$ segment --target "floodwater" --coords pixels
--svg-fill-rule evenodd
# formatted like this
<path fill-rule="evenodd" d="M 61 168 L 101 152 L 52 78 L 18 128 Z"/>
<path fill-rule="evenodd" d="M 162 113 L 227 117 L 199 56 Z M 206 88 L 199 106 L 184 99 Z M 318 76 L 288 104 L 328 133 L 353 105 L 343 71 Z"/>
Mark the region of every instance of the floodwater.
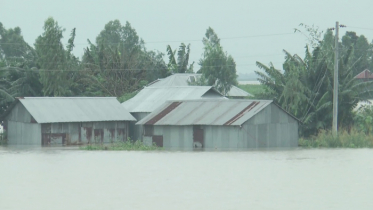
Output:
<path fill-rule="evenodd" d="M 329 209 L 343 210 L 360 209 L 373 210 L 373 149 L 299 149 L 284 151 L 207 152 L 170 152 L 166 151 L 148 152 L 104 151 L 84 151 L 68 148 L 39 148 L 25 149 L 0 147 L 0 210 L 9 210 L 33 209 L 38 210 L 78 210 L 160 209 L 164 210 L 203 209 L 225 210 L 236 209 L 316 210 Z"/>

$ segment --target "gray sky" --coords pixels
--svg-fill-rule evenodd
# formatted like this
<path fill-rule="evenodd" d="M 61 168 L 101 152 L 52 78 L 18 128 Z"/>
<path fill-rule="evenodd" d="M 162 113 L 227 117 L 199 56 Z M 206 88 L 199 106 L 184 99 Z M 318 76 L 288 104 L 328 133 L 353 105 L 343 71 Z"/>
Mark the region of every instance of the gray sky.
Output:
<path fill-rule="evenodd" d="M 256 60 L 266 64 L 272 62 L 280 69 L 284 59 L 283 48 L 294 54 L 303 55 L 306 38 L 298 33 L 294 34 L 294 28 L 298 28 L 300 23 L 317 26 L 324 30 L 329 27 L 333 27 L 337 20 L 348 27 L 341 30 L 341 36 L 348 30 L 355 31 L 358 35 L 364 34 L 371 43 L 373 37 L 372 0 L 315 0 L 311 1 L 297 0 L 263 0 L 259 1 L 237 0 L 191 0 L 185 1 L 163 0 L 16 0 L 1 0 L 0 9 L 0 20 L 6 28 L 20 27 L 27 42 L 33 45 L 37 36 L 41 34 L 44 21 L 50 16 L 57 20 L 60 26 L 66 28 L 64 43 L 66 43 L 71 30 L 76 26 L 75 55 L 82 56 L 83 48 L 87 46 L 87 39 L 93 41 L 108 21 L 118 19 L 123 25 L 128 20 L 135 29 L 139 36 L 145 40 L 147 49 L 160 51 L 166 54 L 166 47 L 169 43 L 175 50 L 181 42 L 191 45 L 191 60 L 197 63 L 203 51 L 202 39 L 207 28 L 211 26 L 221 39 L 221 43 L 225 51 L 232 55 L 236 61 L 238 73 L 250 73 L 258 69 L 255 65 Z M 196 64 L 195 71 L 200 67 Z M 287 34 L 285 35 L 272 35 L 274 34 Z"/>

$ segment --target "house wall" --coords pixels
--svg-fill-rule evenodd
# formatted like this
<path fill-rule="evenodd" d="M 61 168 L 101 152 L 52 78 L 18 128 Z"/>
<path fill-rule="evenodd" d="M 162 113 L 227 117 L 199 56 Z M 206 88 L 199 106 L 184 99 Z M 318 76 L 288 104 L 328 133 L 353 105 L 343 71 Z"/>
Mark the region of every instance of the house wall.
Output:
<path fill-rule="evenodd" d="M 133 117 L 135 117 L 137 121 L 133 121 L 129 122 L 129 137 L 133 140 L 144 140 L 142 139 L 143 131 L 143 125 L 136 125 L 137 122 L 144 118 L 151 113 L 147 112 L 133 112 L 135 113 L 131 113 Z"/>
<path fill-rule="evenodd" d="M 23 104 L 19 102 L 19 103 L 16 104 L 11 111 L 6 117 L 6 120 L 10 121 L 15 122 L 35 123 L 34 119 L 33 121 L 31 115 L 26 109 L 23 105 Z"/>
<path fill-rule="evenodd" d="M 204 148 L 208 150 L 213 149 L 234 149 L 263 148 L 271 148 L 275 147 L 282 148 L 298 147 L 298 123 L 296 120 L 273 104 L 262 110 L 241 126 L 220 126 L 206 125 L 200 126 L 204 131 Z M 163 135 L 163 147 L 169 149 L 180 149 L 193 150 L 193 126 L 159 126 L 155 125 L 153 135 Z M 147 145 L 152 143 L 152 137 L 144 136 L 144 141 Z"/>
<path fill-rule="evenodd" d="M 41 145 L 41 126 L 35 122 L 31 115 L 25 108 L 21 103 L 17 103 L 6 117 L 5 120 L 5 127 L 7 136 L 6 137 L 9 145 Z"/>
<path fill-rule="evenodd" d="M 69 123 L 48 123 L 42 124 L 42 141 L 44 145 L 73 145 L 77 144 L 98 143 L 110 143 L 116 141 L 122 141 L 127 140 L 128 134 L 128 122 L 120 122 L 108 121 L 106 122 L 85 122 L 79 123 L 75 122 Z"/>
<path fill-rule="evenodd" d="M 241 126 L 204 126 L 205 142 L 205 148 L 216 149 L 220 148 L 223 149 L 258 148 L 271 148 L 275 147 L 280 148 L 298 147 L 298 123 L 295 119 L 273 104 L 271 105 L 262 110 Z"/>
<path fill-rule="evenodd" d="M 153 135 L 158 135 L 163 136 L 163 147 L 168 149 L 187 150 L 192 150 L 193 148 L 193 126 L 154 126 L 154 130 Z M 144 136 L 143 138 L 143 142 L 148 145 L 152 145 L 152 137 L 150 136 Z"/>
<path fill-rule="evenodd" d="M 12 121 L 8 121 L 7 124 L 7 143 L 10 145 L 41 145 L 41 128 L 40 124 L 32 123 L 16 122 Z"/>

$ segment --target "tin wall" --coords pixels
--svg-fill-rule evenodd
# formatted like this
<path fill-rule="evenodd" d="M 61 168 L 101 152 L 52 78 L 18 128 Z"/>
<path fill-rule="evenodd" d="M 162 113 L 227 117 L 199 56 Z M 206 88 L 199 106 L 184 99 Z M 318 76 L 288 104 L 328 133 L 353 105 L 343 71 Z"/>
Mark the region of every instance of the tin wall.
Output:
<path fill-rule="evenodd" d="M 205 137 L 205 148 L 216 149 L 229 149 L 252 148 L 271 148 L 275 147 L 280 148 L 298 147 L 298 123 L 296 120 L 273 104 L 271 104 L 250 119 L 241 126 L 203 126 Z"/>
<path fill-rule="evenodd" d="M 29 112 L 26 110 L 22 103 L 18 102 L 15 106 L 11 111 L 6 117 L 7 120 L 15 122 L 35 123 L 36 123 Z"/>
<path fill-rule="evenodd" d="M 204 141 L 203 148 L 208 150 L 215 149 L 233 149 L 238 150 L 242 149 L 263 148 L 271 148 L 275 147 L 280 148 L 298 147 L 298 123 L 296 120 L 273 104 L 271 105 L 262 110 L 241 126 L 210 126 L 212 125 L 199 126 L 203 129 Z M 154 125 L 154 135 L 163 135 L 163 147 L 170 149 L 182 149 L 193 150 L 193 126 L 168 126 Z M 144 143 L 151 144 L 153 138 L 149 137 L 144 137 Z"/>
<path fill-rule="evenodd" d="M 133 117 L 135 117 L 137 121 L 133 121 L 129 122 L 129 136 L 131 139 L 132 140 L 144 140 L 142 139 L 143 131 L 143 125 L 136 125 L 137 122 L 146 117 L 146 116 L 151 113 L 145 112 L 133 112 L 135 113 L 131 113 Z"/>
<path fill-rule="evenodd" d="M 7 143 L 10 145 L 41 145 L 41 128 L 40 124 L 19 122 L 9 121 L 8 120 L 7 127 Z"/>
<path fill-rule="evenodd" d="M 193 148 L 193 126 L 154 126 L 154 131 L 153 135 L 163 136 L 163 147 L 168 149 L 187 150 L 192 150 Z M 150 136 L 144 136 L 143 138 L 143 142 L 148 145 L 152 145 L 152 137 Z"/>
<path fill-rule="evenodd" d="M 116 141 L 123 141 L 127 139 L 128 135 L 128 126 L 127 122 L 100 122 L 78 123 L 50 123 L 42 124 L 18 122 L 8 121 L 8 144 L 11 145 L 74 145 L 92 143 L 108 143 Z"/>

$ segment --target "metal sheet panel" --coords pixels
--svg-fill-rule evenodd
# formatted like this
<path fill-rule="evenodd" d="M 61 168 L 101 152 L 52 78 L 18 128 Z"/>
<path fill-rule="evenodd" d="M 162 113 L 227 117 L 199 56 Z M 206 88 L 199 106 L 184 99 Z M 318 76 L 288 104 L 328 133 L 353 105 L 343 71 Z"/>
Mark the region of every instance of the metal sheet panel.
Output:
<path fill-rule="evenodd" d="M 241 125 L 249 119 L 258 113 L 273 102 L 271 101 L 236 100 L 212 100 L 200 100 L 178 101 L 179 102 L 183 102 L 170 112 L 169 112 L 153 124 L 156 125 L 223 125 L 229 122 L 230 125 Z M 168 101 L 136 124 L 145 124 L 151 121 L 173 103 L 177 101 Z M 255 103 L 255 106 L 253 106 L 248 109 L 247 108 L 251 103 Z"/>
<path fill-rule="evenodd" d="M 163 147 L 168 149 L 183 150 L 192 150 L 193 148 L 193 127 L 191 126 L 155 126 L 154 129 L 154 135 L 158 136 L 162 135 L 163 137 Z M 148 141 L 149 138 L 144 136 L 144 141 Z"/>
<path fill-rule="evenodd" d="M 8 131 L 7 129 L 8 135 L 8 144 L 11 145 L 41 145 L 41 128 L 40 124 L 27 123 L 19 122 L 8 121 Z"/>
<path fill-rule="evenodd" d="M 212 87 L 208 86 L 194 86 L 172 87 L 154 87 L 146 87 L 140 91 L 137 95 L 130 99 L 122 103 L 123 107 L 132 113 L 137 112 L 152 112 L 164 103 L 169 100 L 188 100 L 203 99 L 207 97 L 227 99 L 217 92 L 214 91 Z M 206 92 L 209 94 L 205 96 Z M 215 92 L 215 94 L 212 93 Z"/>
<path fill-rule="evenodd" d="M 165 78 L 156 80 L 156 81 L 148 85 L 148 86 L 153 87 L 164 87 L 169 86 L 167 87 L 174 86 L 187 86 L 190 84 L 187 82 L 194 82 L 194 81 L 199 79 L 201 75 L 202 74 L 179 73 L 181 74 L 174 74 Z M 249 93 L 235 86 L 232 86 L 230 90 L 227 95 L 227 96 L 236 97 L 241 97 L 254 96 Z"/>
<path fill-rule="evenodd" d="M 17 103 L 12 109 L 7 116 L 6 119 L 15 122 L 19 122 L 32 123 L 32 117 L 31 115 L 21 103 Z"/>
<path fill-rule="evenodd" d="M 23 99 L 19 99 L 20 101 L 35 119 L 39 123 L 69 122 L 87 122 L 110 121 L 135 121 L 135 118 L 125 109 L 120 104 L 115 97 L 93 97 L 95 98 L 87 97 L 26 97 Z"/>

